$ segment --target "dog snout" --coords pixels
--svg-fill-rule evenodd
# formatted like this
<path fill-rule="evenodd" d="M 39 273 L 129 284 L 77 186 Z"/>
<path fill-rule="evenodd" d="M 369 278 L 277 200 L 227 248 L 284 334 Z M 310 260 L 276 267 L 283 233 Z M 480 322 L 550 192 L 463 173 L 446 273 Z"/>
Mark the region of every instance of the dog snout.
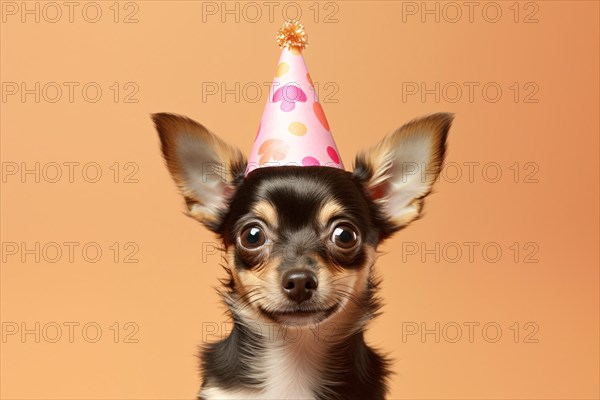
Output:
<path fill-rule="evenodd" d="M 282 287 L 285 294 L 292 300 L 301 303 L 311 298 L 313 292 L 317 289 L 318 283 L 317 277 L 315 273 L 309 270 L 289 270 L 284 273 L 282 277 Z"/>

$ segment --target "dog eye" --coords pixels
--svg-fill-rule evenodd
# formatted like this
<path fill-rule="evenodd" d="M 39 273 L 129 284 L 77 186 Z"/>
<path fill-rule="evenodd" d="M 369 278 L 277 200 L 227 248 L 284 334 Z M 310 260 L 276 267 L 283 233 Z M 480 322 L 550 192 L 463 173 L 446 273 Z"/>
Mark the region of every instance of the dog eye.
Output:
<path fill-rule="evenodd" d="M 258 226 L 254 225 L 246 228 L 242 231 L 240 238 L 241 245 L 245 248 L 250 249 L 254 249 L 259 247 L 263 245 L 266 241 L 266 236 L 262 229 Z"/>
<path fill-rule="evenodd" d="M 347 225 L 339 225 L 334 229 L 331 240 L 335 244 L 340 248 L 347 249 L 352 248 L 357 242 L 357 235 L 355 231 L 351 227 Z"/>

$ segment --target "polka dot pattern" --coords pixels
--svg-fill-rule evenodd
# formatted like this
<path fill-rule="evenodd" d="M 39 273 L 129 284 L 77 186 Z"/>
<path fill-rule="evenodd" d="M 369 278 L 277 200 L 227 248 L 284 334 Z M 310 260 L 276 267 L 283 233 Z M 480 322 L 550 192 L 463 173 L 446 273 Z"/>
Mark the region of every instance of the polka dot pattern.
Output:
<path fill-rule="evenodd" d="M 307 156 L 302 159 L 302 165 L 305 166 L 320 166 L 320 162 L 315 158 L 311 156 Z"/>
<path fill-rule="evenodd" d="M 339 156 L 337 152 L 333 147 L 329 146 L 327 148 L 327 153 L 330 158 L 334 163 L 339 164 L 340 162 Z"/>
<path fill-rule="evenodd" d="M 330 131 L 330 127 L 321 104 L 317 99 L 312 78 L 308 72 L 301 52 L 284 49 L 276 69 L 271 94 L 267 102 L 251 154 L 248 159 L 246 175 L 256 168 L 281 166 L 285 165 L 330 167 L 344 169 L 342 161 Z"/>
<path fill-rule="evenodd" d="M 297 136 L 302 136 L 306 134 L 307 132 L 307 126 L 300 122 L 292 122 L 289 126 L 288 128 L 289 132 Z"/>
<path fill-rule="evenodd" d="M 291 84 L 286 84 L 276 90 L 273 96 L 273 103 L 281 102 L 280 109 L 285 112 L 289 112 L 294 110 L 296 102 L 307 102 L 307 97 L 304 91 L 299 87 L 295 85 Z"/>
<path fill-rule="evenodd" d="M 286 74 L 289 70 L 289 64 L 285 62 L 281 62 L 278 66 L 276 70 L 276 77 L 281 77 Z"/>
<path fill-rule="evenodd" d="M 314 113 L 318 120 L 324 128 L 328 131 L 330 131 L 330 128 L 326 117 L 323 109 L 320 102 L 316 102 L 314 103 L 313 104 L 313 109 Z"/>
<path fill-rule="evenodd" d="M 259 162 L 260 166 L 272 160 L 277 161 L 285 160 L 288 149 L 288 147 L 283 140 L 277 139 L 269 139 L 262 143 L 258 151 L 259 155 L 261 155 Z"/>

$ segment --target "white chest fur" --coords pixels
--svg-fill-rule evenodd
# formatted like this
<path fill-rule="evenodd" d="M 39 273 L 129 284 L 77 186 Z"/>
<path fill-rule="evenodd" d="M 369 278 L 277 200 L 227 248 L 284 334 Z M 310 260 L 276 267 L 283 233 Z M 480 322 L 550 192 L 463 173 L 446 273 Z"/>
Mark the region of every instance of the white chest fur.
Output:
<path fill-rule="evenodd" d="M 319 384 L 321 356 L 321 347 L 314 338 L 310 331 L 304 331 L 297 340 L 278 341 L 270 344 L 267 349 L 250 362 L 255 368 L 256 373 L 265 384 L 258 390 L 245 390 L 227 389 L 210 386 L 204 388 L 201 392 L 202 399 L 211 400 L 271 399 L 314 400 L 313 390 Z"/>

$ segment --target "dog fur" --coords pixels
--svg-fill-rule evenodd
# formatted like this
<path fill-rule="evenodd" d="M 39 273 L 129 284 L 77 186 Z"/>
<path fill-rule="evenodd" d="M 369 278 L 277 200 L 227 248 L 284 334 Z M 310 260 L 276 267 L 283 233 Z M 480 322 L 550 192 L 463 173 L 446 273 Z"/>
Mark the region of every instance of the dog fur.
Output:
<path fill-rule="evenodd" d="M 372 149 L 357 155 L 353 172 L 327 167 L 281 166 L 255 169 L 245 177 L 246 160 L 240 151 L 224 142 L 199 123 L 178 115 L 162 113 L 152 116 L 159 135 L 167 167 L 185 199 L 188 215 L 204 224 L 220 238 L 226 255 L 227 279 L 223 281 L 221 292 L 233 324 L 231 334 L 224 340 L 206 345 L 201 354 L 202 385 L 199 399 L 385 399 L 389 371 L 389 360 L 364 342 L 366 324 L 377 315 L 380 305 L 374 268 L 378 244 L 420 217 L 424 199 L 430 192 L 443 164 L 447 135 L 453 118 L 452 114 L 438 113 L 411 121 L 390 134 Z M 300 293 L 294 282 L 304 285 Z"/>

